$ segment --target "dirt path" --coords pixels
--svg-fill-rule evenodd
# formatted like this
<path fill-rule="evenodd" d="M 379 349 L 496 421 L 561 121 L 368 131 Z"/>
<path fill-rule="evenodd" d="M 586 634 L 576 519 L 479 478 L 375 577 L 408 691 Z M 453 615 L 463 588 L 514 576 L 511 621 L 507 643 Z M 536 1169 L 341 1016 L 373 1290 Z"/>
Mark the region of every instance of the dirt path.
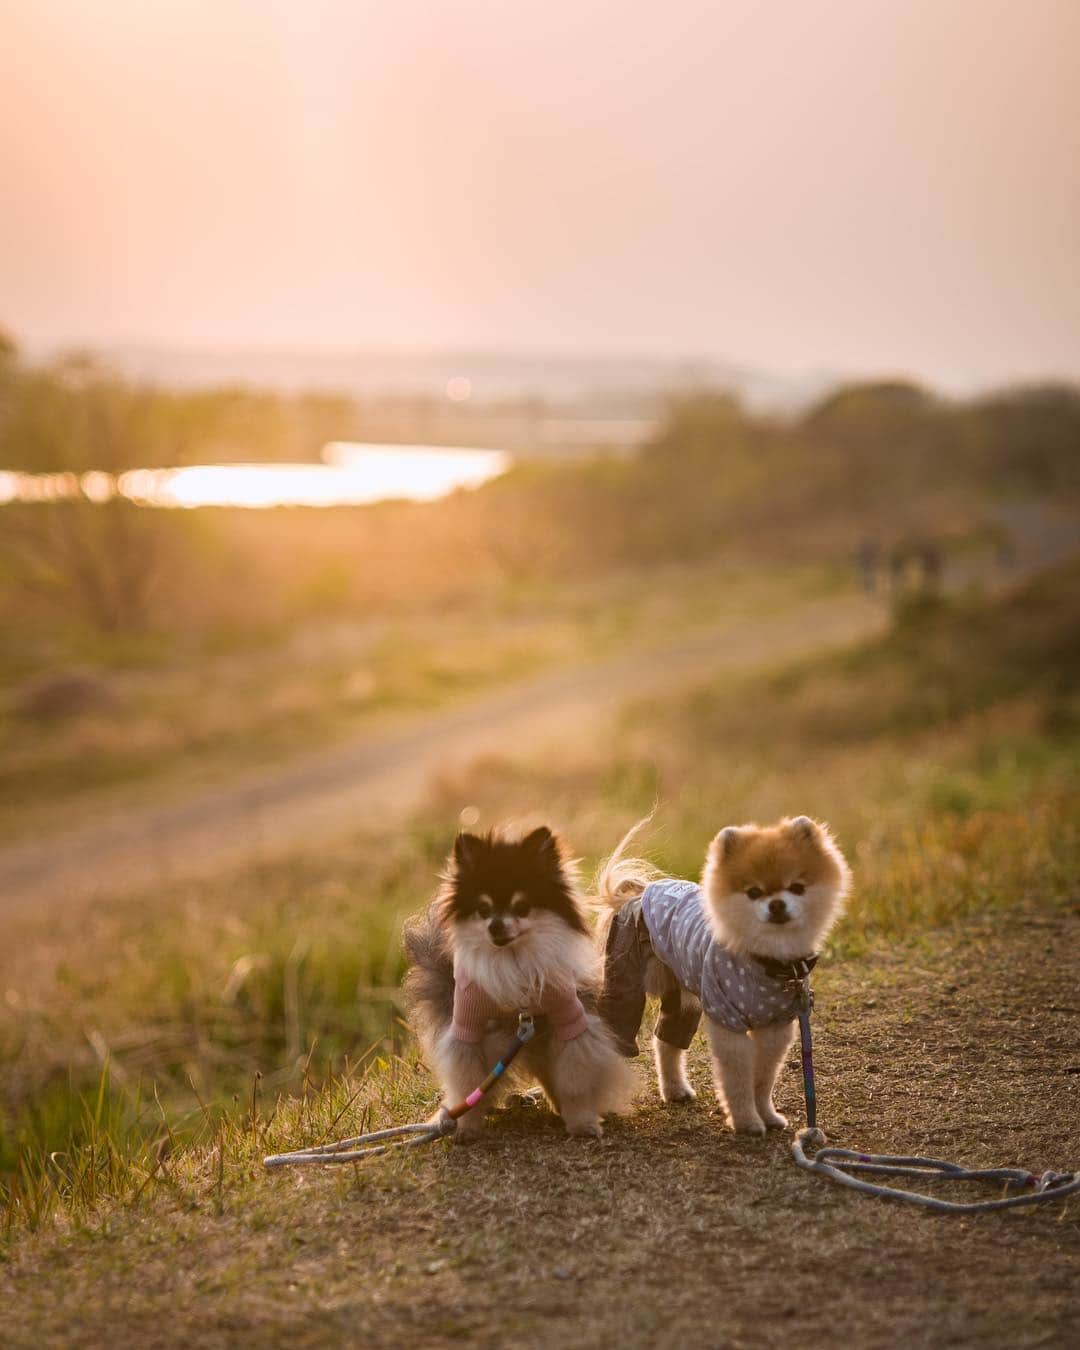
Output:
<path fill-rule="evenodd" d="M 359 818 L 396 818 L 419 798 L 432 775 L 513 743 L 516 748 L 555 753 L 579 728 L 594 728 L 612 715 L 621 700 L 714 671 L 719 676 L 865 637 L 884 624 L 883 607 L 858 596 L 811 602 L 793 613 L 742 624 L 589 666 L 554 672 L 464 705 L 294 760 L 278 768 L 245 775 L 227 786 L 186 799 L 107 814 L 82 826 L 0 850 L 0 912 L 59 901 L 67 904 L 188 875 L 205 875 L 232 861 L 255 857 L 267 859 L 338 836 Z"/>
<path fill-rule="evenodd" d="M 691 1065 L 699 1101 L 662 1109 L 649 1085 L 635 1114 L 610 1124 L 602 1141 L 568 1140 L 555 1116 L 532 1106 L 499 1110 L 475 1148 L 440 1147 L 403 1159 L 380 1159 L 352 1174 L 263 1174 L 255 1155 L 216 1207 L 212 1151 L 194 1189 L 174 1194 L 164 1185 L 136 1209 L 114 1208 L 94 1231 L 46 1234 L 22 1242 L 0 1272 L 1 1340 L 14 1347 L 98 1345 L 153 1347 L 283 1345 L 542 1347 L 770 1350 L 778 1346 L 891 1350 L 897 1347 L 1073 1347 L 1080 1322 L 1080 1203 L 968 1218 L 935 1215 L 851 1194 L 797 1170 L 788 1157 L 789 1136 L 739 1139 L 721 1127 L 699 1038 Z M 821 1118 L 834 1143 L 879 1151 L 917 1151 L 981 1166 L 1080 1167 L 1080 1020 L 1075 975 L 1080 963 L 1080 914 L 1028 912 L 929 934 L 817 971 L 816 1056 Z M 795 1056 L 783 1072 L 778 1102 L 796 1120 L 802 1111 Z"/>
<path fill-rule="evenodd" d="M 858 594 L 811 601 L 795 611 L 627 653 L 603 663 L 557 671 L 441 713 L 411 720 L 290 761 L 276 768 L 242 775 L 224 787 L 122 810 L 93 804 L 80 809 L 80 825 L 0 849 L 0 915 L 40 905 L 70 904 L 189 876 L 206 875 L 232 862 L 255 858 L 266 860 L 340 837 L 356 819 L 393 821 L 418 800 L 435 772 L 454 768 L 486 752 L 507 748 L 557 755 L 571 736 L 603 727 L 621 701 L 698 677 L 729 675 L 868 637 L 885 626 L 884 606 Z M 974 580 L 991 585 L 1008 584 L 1071 553 L 1080 541 L 1076 520 L 1020 503 L 999 512 L 1017 548 L 1010 572 L 1000 572 L 983 556 L 950 568 L 948 583 L 957 590 Z"/>

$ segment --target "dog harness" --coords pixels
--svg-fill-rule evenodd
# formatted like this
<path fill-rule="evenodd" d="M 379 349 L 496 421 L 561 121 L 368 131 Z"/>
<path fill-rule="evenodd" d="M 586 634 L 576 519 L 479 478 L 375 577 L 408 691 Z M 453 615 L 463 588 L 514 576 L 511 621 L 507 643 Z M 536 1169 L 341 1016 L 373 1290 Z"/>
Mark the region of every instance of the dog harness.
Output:
<path fill-rule="evenodd" d="M 470 1044 L 478 1043 L 491 1024 L 523 1012 L 546 1016 L 558 1040 L 569 1041 L 583 1034 L 587 1028 L 585 1011 L 575 989 L 545 986 L 540 995 L 528 1009 L 504 1010 L 477 982 L 463 978 L 455 968 L 455 978 L 452 1033 L 457 1040 Z"/>
<path fill-rule="evenodd" d="M 654 1034 L 662 1041 L 680 1049 L 688 1049 L 703 1011 L 710 1019 L 732 1031 L 741 1032 L 794 1021 L 800 1010 L 801 987 L 792 980 L 796 962 L 789 966 L 730 951 L 717 942 L 706 915 L 699 886 L 691 881 L 667 879 L 649 884 L 639 898 L 622 907 L 613 918 L 607 941 L 604 989 L 601 1012 L 613 1030 L 623 1055 L 638 1054 L 636 1038 L 645 1007 L 645 975 L 648 959 L 654 955 L 671 968 L 681 987 L 663 998 Z"/>

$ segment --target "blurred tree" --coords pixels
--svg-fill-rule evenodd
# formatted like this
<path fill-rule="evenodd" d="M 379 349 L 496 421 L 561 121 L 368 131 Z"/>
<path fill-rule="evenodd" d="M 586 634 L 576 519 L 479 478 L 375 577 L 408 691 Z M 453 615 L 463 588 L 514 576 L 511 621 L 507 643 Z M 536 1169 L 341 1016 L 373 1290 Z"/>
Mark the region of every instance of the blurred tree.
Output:
<path fill-rule="evenodd" d="M 984 459 L 993 477 L 1008 488 L 1030 491 L 1076 493 L 1080 488 L 1080 387 L 1053 383 L 1013 389 L 995 393 L 976 401 L 962 415 L 966 428 L 967 456 Z"/>
<path fill-rule="evenodd" d="M 151 616 L 151 600 L 161 564 L 166 522 L 154 520 L 152 514 L 119 497 L 99 504 L 79 500 L 6 507 L 0 546 L 4 570 L 28 606 L 67 613 L 77 626 L 87 626 L 107 634 L 136 633 L 146 628 Z"/>
<path fill-rule="evenodd" d="M 161 553 L 162 530 L 149 513 L 118 497 L 98 503 L 79 498 L 4 507 L 0 560 L 11 586 L 32 606 L 66 610 L 75 620 L 107 633 L 133 632 L 145 627 Z M 0 463 L 8 467 L 80 474 L 91 468 L 117 474 L 138 464 L 148 431 L 150 404 L 147 398 L 104 370 L 91 355 L 73 354 L 49 370 L 16 367 L 8 370 L 0 412 Z"/>
<path fill-rule="evenodd" d="M 864 434 L 869 429 L 894 427 L 918 423 L 937 406 L 937 401 L 931 393 L 915 383 L 899 380 L 849 383 L 832 391 L 811 408 L 802 421 L 807 428 L 832 434 Z"/>

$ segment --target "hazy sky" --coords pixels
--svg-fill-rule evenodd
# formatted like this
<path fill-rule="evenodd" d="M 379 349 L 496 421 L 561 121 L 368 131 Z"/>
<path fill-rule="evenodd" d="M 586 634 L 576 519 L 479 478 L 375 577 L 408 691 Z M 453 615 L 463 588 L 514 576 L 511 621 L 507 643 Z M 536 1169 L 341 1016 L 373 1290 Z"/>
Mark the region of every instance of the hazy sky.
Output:
<path fill-rule="evenodd" d="M 728 357 L 779 371 L 912 371 L 953 384 L 1051 373 L 1080 377 L 1080 0 L 302 0 L 0 0 L 0 320 L 28 344 L 143 341 L 189 345 L 444 347 Z"/>

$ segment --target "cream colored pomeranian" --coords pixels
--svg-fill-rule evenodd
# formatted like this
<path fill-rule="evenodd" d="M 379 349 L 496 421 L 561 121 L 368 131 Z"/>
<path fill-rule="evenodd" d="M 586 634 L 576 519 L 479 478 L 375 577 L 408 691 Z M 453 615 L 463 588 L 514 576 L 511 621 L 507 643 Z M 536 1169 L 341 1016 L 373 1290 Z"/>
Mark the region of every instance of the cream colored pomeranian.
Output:
<path fill-rule="evenodd" d="M 826 826 L 802 815 L 765 828 L 752 824 L 720 830 L 708 848 L 701 884 L 664 878 L 649 863 L 624 855 L 643 820 L 626 835 L 601 871 L 598 895 L 611 912 L 604 930 L 605 970 L 601 1010 L 625 1055 L 633 1055 L 647 994 L 661 999 L 653 1043 L 660 1093 L 666 1103 L 695 1097 L 686 1075 L 686 1053 L 704 1010 L 717 1095 L 733 1130 L 756 1135 L 788 1124 L 772 1103 L 775 1081 L 792 1042 L 805 979 L 816 960 L 817 949 L 840 915 L 851 877 L 847 863 Z"/>
<path fill-rule="evenodd" d="M 507 1077 L 537 1081 L 572 1135 L 601 1136 L 601 1116 L 628 1108 L 636 1086 L 635 1077 L 616 1047 L 611 1032 L 594 1009 L 600 981 L 600 963 L 565 849 L 548 828 L 541 827 L 518 841 L 496 831 L 484 836 L 458 835 L 440 889 L 425 913 L 406 925 L 405 946 L 411 963 L 404 986 L 413 1026 L 450 1106 L 465 1100 L 511 1045 L 520 1012 L 533 1013 L 538 1031 L 517 1056 Z M 461 1142 L 477 1136 L 483 1125 L 486 1102 L 460 1116 L 455 1137 Z"/>

